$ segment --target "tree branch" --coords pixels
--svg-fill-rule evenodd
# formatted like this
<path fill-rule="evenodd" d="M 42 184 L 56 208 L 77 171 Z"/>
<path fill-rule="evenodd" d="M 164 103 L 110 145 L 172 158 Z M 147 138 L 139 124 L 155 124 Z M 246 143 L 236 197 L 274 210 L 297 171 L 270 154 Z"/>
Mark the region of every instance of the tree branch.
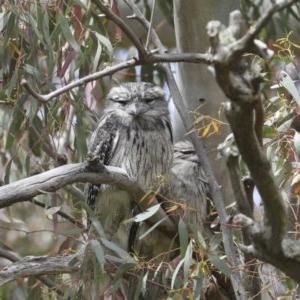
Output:
<path fill-rule="evenodd" d="M 51 257 L 47 256 L 39 256 L 41 257 L 27 256 L 20 260 L 17 260 L 13 263 L 3 268 L 0 272 L 0 287 L 7 283 L 22 277 L 37 276 L 44 278 L 45 274 L 49 275 L 56 274 L 69 273 L 73 273 L 79 270 L 80 265 L 79 261 L 76 265 L 70 265 L 70 262 L 74 259 L 75 255 L 66 255 L 62 256 Z"/>
<path fill-rule="evenodd" d="M 124 170 L 120 168 L 108 166 L 104 167 L 103 165 L 97 166 L 86 163 L 79 163 L 75 164 L 70 164 L 55 168 L 46 172 L 26 178 L 4 186 L 0 187 L 0 208 L 11 206 L 12 204 L 24 201 L 27 201 L 38 195 L 55 191 L 67 185 L 77 182 L 100 184 L 107 184 L 114 185 L 129 192 L 142 210 L 143 212 L 154 204 L 147 201 L 139 201 L 146 196 L 144 192 L 141 188 L 139 188 L 135 181 L 130 180 Z M 165 220 L 159 226 L 163 231 L 173 233 L 177 232 L 177 228 L 173 222 L 169 219 L 162 208 L 148 220 L 152 225 L 165 218 Z"/>
<path fill-rule="evenodd" d="M 42 102 L 47 102 L 52 99 L 61 95 L 79 86 L 86 84 L 90 82 L 115 73 L 121 70 L 134 66 L 167 62 L 177 62 L 196 63 L 200 63 L 210 65 L 212 62 L 212 55 L 210 54 L 189 53 L 173 54 L 155 54 L 149 53 L 148 57 L 142 61 L 136 58 L 125 61 L 112 66 L 107 67 L 100 71 L 86 76 L 72 82 L 66 85 L 61 88 L 47 94 L 43 95 L 38 93 L 30 86 L 26 80 L 22 80 L 21 83 L 23 86 L 33 97 Z"/>
<path fill-rule="evenodd" d="M 251 63 L 242 55 L 246 53 L 256 53 L 256 50 L 252 46 L 258 43 L 254 41 L 255 36 L 271 17 L 274 13 L 295 3 L 295 1 L 286 1 L 284 5 L 277 5 L 269 10 L 254 26 L 254 30 L 249 32 L 246 36 L 237 41 L 227 45 L 222 42 L 220 37 L 224 30 L 218 21 L 210 22 L 207 26 L 211 43 L 212 53 L 214 53 L 214 65 L 216 77 L 220 86 L 230 101 L 224 109 L 234 135 L 237 146 L 242 157 L 247 165 L 256 186 L 262 198 L 265 208 L 265 216 L 262 223 L 255 223 L 252 218 L 241 214 L 235 218 L 235 222 L 244 225 L 249 230 L 249 234 L 251 238 L 252 245 L 247 247 L 242 247 L 246 252 L 274 265 L 296 281 L 300 283 L 300 261 L 298 257 L 300 256 L 300 250 L 299 243 L 289 240 L 283 240 L 286 233 L 286 220 L 285 207 L 279 190 L 274 179 L 270 165 L 262 149 L 258 140 L 258 135 L 255 131 L 254 116 L 254 110 L 257 104 L 260 103 L 260 74 L 257 74 L 251 67 Z"/>
<path fill-rule="evenodd" d="M 129 39 L 137 49 L 139 54 L 139 60 L 143 61 L 147 58 L 148 54 L 141 42 L 132 30 L 128 27 L 124 21 L 115 14 L 113 12 L 109 6 L 104 4 L 101 0 L 100 1 L 96 0 L 92 0 L 93 3 L 97 6 L 99 10 L 105 14 L 105 16 L 115 24 L 121 28 Z"/>
<path fill-rule="evenodd" d="M 58 287 L 56 283 L 54 283 L 51 279 L 44 275 L 40 275 L 39 277 L 38 275 L 38 279 L 47 286 L 52 289 L 58 294 L 62 296 L 64 295 L 64 293 L 62 289 Z M 19 263 L 21 261 L 21 257 L 11 251 L 0 249 L 0 257 L 2 257 L 7 259 L 13 262 Z M 20 277 L 19 274 L 14 274 L 14 276 L 18 276 L 17 278 L 6 278 L 7 274 L 5 270 L 7 270 L 11 268 L 9 267 L 5 267 L 0 271 L 0 286 L 4 285 L 4 284 L 24 276 L 21 275 Z M 10 273 L 10 270 L 7 272 Z M 2 280 L 1 278 L 2 276 L 3 278 Z"/>

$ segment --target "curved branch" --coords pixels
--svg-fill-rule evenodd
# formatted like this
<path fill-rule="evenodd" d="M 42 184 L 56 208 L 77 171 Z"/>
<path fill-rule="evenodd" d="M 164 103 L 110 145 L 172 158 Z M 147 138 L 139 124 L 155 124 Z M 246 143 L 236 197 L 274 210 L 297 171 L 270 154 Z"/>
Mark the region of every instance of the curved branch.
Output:
<path fill-rule="evenodd" d="M 274 14 L 299 2 L 299 0 L 284 0 L 286 1 L 281 1 L 281 3 L 273 4 L 273 6 L 263 14 L 261 18 L 253 25 L 243 38 L 241 38 L 240 42 L 245 44 L 249 44 L 250 41 L 251 43 L 254 39 L 261 31 L 267 24 L 270 21 Z"/>
<path fill-rule="evenodd" d="M 98 72 L 86 76 L 74 81 L 67 85 L 54 91 L 44 95 L 38 93 L 30 86 L 26 80 L 22 80 L 21 83 L 23 86 L 33 97 L 42 102 L 46 102 L 68 91 L 92 81 L 97 80 L 101 78 L 115 73 L 121 70 L 134 66 L 149 64 L 161 63 L 168 62 L 166 63 L 175 62 L 198 63 L 206 64 L 208 65 L 212 64 L 212 54 L 187 53 L 183 53 L 169 54 L 159 53 L 161 54 L 150 54 L 147 58 L 142 61 L 138 59 L 131 59 L 106 68 Z"/>
<path fill-rule="evenodd" d="M 43 256 L 38 257 L 28 256 L 21 259 L 16 260 L 11 264 L 3 268 L 0 272 L 0 286 L 19 278 L 31 276 L 36 276 L 45 283 L 44 278 L 48 279 L 45 274 L 49 275 L 56 274 L 69 273 L 73 273 L 79 270 L 80 262 L 74 265 L 70 265 L 70 263 L 76 255 L 66 255 L 64 256 L 57 256 L 53 257 Z M 63 292 L 56 288 L 56 292 L 60 292 L 61 295 Z"/>
<path fill-rule="evenodd" d="M 101 164 L 97 166 L 86 163 L 78 163 L 76 164 L 70 164 L 61 166 L 40 174 L 29 177 L 4 186 L 0 187 L 0 208 L 8 207 L 16 203 L 29 200 L 38 195 L 50 192 L 53 192 L 67 185 L 77 182 L 114 185 L 127 191 L 130 193 L 143 212 L 155 204 L 140 200 L 145 197 L 145 192 L 140 188 L 138 186 L 135 181 L 130 180 L 124 170 L 120 168 L 108 166 L 105 167 Z M 166 219 L 159 226 L 164 232 L 177 232 L 177 229 L 175 225 L 168 217 L 162 208 L 149 219 L 149 223 L 154 224 L 163 219 Z"/>
<path fill-rule="evenodd" d="M 58 287 L 56 283 L 55 283 L 49 278 L 45 275 L 41 275 L 37 277 L 40 281 L 50 288 L 54 290 L 58 294 L 62 296 L 64 295 L 64 293 L 62 289 Z M 0 248 L 0 257 L 6 258 L 7 259 L 13 262 L 18 263 L 22 258 L 18 255 L 17 254 L 10 251 L 4 250 Z M 18 278 L 22 277 L 22 274 L 14 274 L 14 276 L 18 276 L 17 278 L 11 277 L 13 278 L 6 278 L 6 275 L 2 275 L 3 279 L 1 279 L 1 274 L 0 275 L 0 286 L 4 285 L 4 284 L 14 280 Z M 10 267 L 5 267 L 0 273 L 2 273 L 2 274 Z"/>
<path fill-rule="evenodd" d="M 257 49 L 252 47 L 257 43 L 254 38 L 274 13 L 297 2 L 292 0 L 272 7 L 243 38 L 228 45 L 222 44 L 221 38 L 222 28 L 219 22 L 210 22 L 207 27 L 211 43 L 212 53 L 214 53 L 214 64 L 215 72 L 218 83 L 231 102 L 226 103 L 225 112 L 233 133 L 239 151 L 248 168 L 264 204 L 265 214 L 263 222 L 255 222 L 251 215 L 247 213 L 248 209 L 244 210 L 244 215 L 240 214 L 234 218 L 235 223 L 244 225 L 249 233 L 252 245 L 241 247 L 243 251 L 271 264 L 279 269 L 299 283 L 300 273 L 300 242 L 284 239 L 286 232 L 286 221 L 285 206 L 280 192 L 275 181 L 270 164 L 258 140 L 259 135 L 255 131 L 255 123 L 257 118 L 255 108 L 257 104 L 261 104 L 260 75 L 251 69 L 251 62 L 247 61 L 243 55 L 247 53 L 255 53 Z"/>
<path fill-rule="evenodd" d="M 32 89 L 26 80 L 22 80 L 21 83 L 28 92 L 35 98 L 40 101 L 45 102 L 49 101 L 53 98 L 58 96 L 72 89 L 85 84 L 91 81 L 93 81 L 108 75 L 114 74 L 116 72 L 124 69 L 130 67 L 134 66 L 138 63 L 135 59 L 131 59 L 113 66 L 106 67 L 106 68 L 98 72 L 96 72 L 90 75 L 83 77 L 68 84 L 61 88 L 49 93 L 45 95 L 38 94 L 37 92 Z"/>

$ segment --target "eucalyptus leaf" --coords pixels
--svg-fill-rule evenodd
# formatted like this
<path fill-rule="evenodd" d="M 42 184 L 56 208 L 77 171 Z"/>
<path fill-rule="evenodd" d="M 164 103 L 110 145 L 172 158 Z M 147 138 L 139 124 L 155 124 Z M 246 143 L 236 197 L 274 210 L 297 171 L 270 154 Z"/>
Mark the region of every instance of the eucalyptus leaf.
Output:
<path fill-rule="evenodd" d="M 103 249 L 101 245 L 97 240 L 94 239 L 90 241 L 91 247 L 91 248 L 94 252 L 101 267 L 101 270 L 104 270 L 105 258 L 104 250 Z"/>
<path fill-rule="evenodd" d="M 180 220 L 178 224 L 178 228 L 180 244 L 180 249 L 181 257 L 183 258 L 185 255 L 187 247 L 189 242 L 189 238 L 187 225 L 182 221 L 184 220 Z"/>
<path fill-rule="evenodd" d="M 284 71 L 282 71 L 280 72 L 281 76 L 280 81 L 280 85 L 282 85 L 293 97 L 297 103 L 300 108 L 300 98 L 299 93 L 296 87 L 294 82 L 288 73 Z"/>
<path fill-rule="evenodd" d="M 106 247 L 111 250 L 117 255 L 121 258 L 125 260 L 127 262 L 134 262 L 134 260 L 128 253 L 128 252 L 121 248 L 119 246 L 112 242 L 104 238 L 102 238 L 100 239 L 105 246 Z"/>
<path fill-rule="evenodd" d="M 61 210 L 61 206 L 53 206 L 55 207 L 51 207 L 47 209 L 46 209 L 45 213 L 46 211 L 46 215 L 50 216 L 60 211 Z"/>
<path fill-rule="evenodd" d="M 229 277 L 231 274 L 231 270 L 225 262 L 217 256 L 209 255 L 208 258 L 212 265 L 213 265 L 219 270 L 226 276 Z"/>
<path fill-rule="evenodd" d="M 172 276 L 171 285 L 171 289 L 174 289 L 175 288 L 175 284 L 178 279 L 177 276 L 179 271 L 181 267 L 184 263 L 185 259 L 183 258 L 178 264 L 176 267 Z"/>
<path fill-rule="evenodd" d="M 135 263 L 127 263 L 123 265 L 117 270 L 115 275 L 113 279 L 113 283 L 111 291 L 114 294 L 118 289 L 119 288 L 123 277 L 126 272 L 130 271 L 135 269 L 136 265 Z"/>
<path fill-rule="evenodd" d="M 161 204 L 160 203 L 153 206 L 152 206 L 146 210 L 146 211 L 139 214 L 134 217 L 129 219 L 125 221 L 124 220 L 124 224 L 132 222 L 132 221 L 137 222 L 141 222 L 146 220 L 153 216 L 160 208 Z"/>
<path fill-rule="evenodd" d="M 58 17 L 58 21 L 60 26 L 62 30 L 62 32 L 67 41 L 73 48 L 77 53 L 82 54 L 81 51 L 80 47 L 74 38 L 74 37 L 70 29 L 69 23 L 68 22 L 66 18 L 61 11 L 62 10 L 59 10 Z"/>

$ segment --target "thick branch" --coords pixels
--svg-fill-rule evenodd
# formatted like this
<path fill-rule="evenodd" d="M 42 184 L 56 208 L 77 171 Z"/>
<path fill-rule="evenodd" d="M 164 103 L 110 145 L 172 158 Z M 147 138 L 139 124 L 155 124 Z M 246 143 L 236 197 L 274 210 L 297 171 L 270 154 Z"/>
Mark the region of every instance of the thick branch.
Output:
<path fill-rule="evenodd" d="M 217 81 L 224 92 L 231 102 L 226 104 L 226 115 L 234 135 L 237 146 L 242 157 L 248 167 L 255 184 L 262 198 L 265 209 L 265 215 L 263 223 L 254 222 L 253 219 L 242 214 L 235 217 L 235 222 L 244 225 L 248 229 L 251 239 L 252 245 L 247 247 L 241 247 L 245 252 L 272 264 L 284 272 L 298 282 L 300 277 L 300 251 L 299 242 L 284 239 L 286 231 L 286 220 L 285 207 L 279 190 L 273 176 L 270 164 L 267 159 L 258 140 L 259 135 L 255 131 L 255 122 L 254 111 L 257 104 L 260 103 L 259 74 L 255 74 L 251 68 L 251 63 L 242 56 L 246 53 L 256 53 L 252 46 L 259 43 L 254 41 L 255 36 L 262 28 L 275 12 L 295 3 L 295 1 L 287 1 L 283 4 L 274 6 L 254 25 L 254 29 L 249 31 L 245 37 L 229 45 L 225 45 L 220 42 L 220 34 L 223 30 L 219 22 L 210 22 L 207 28 L 211 41 L 212 53 L 214 53 L 214 64 Z"/>
<path fill-rule="evenodd" d="M 135 182 L 130 180 L 124 170 L 120 168 L 108 166 L 107 167 L 101 166 L 93 171 L 91 171 L 91 166 L 86 163 L 79 163 L 77 164 L 70 164 L 59 167 L 43 173 L 26 178 L 4 186 L 0 187 L 0 208 L 7 207 L 15 203 L 26 201 L 36 196 L 44 193 L 53 192 L 69 184 L 79 182 L 101 184 L 110 184 L 121 188 L 127 190 L 140 207 L 142 211 L 144 211 L 153 205 L 145 201 L 140 201 L 145 195 L 144 191 L 138 187 L 138 186 Z M 167 219 L 161 224 L 164 231 L 171 232 L 177 232 L 177 228 L 169 218 L 165 218 Z M 161 209 L 148 221 L 153 224 L 166 217 L 166 213 Z"/>
<path fill-rule="evenodd" d="M 246 163 L 256 186 L 263 200 L 265 207 L 265 215 L 264 224 L 265 222 L 264 239 L 269 240 L 268 245 L 271 250 L 280 249 L 282 239 L 285 233 L 285 220 L 286 222 L 285 207 L 280 192 L 274 179 L 270 164 L 262 150 L 259 144 L 253 128 L 253 106 L 250 104 L 237 107 L 233 105 L 229 105 L 226 110 L 226 115 L 231 126 L 238 147 L 241 155 Z"/>

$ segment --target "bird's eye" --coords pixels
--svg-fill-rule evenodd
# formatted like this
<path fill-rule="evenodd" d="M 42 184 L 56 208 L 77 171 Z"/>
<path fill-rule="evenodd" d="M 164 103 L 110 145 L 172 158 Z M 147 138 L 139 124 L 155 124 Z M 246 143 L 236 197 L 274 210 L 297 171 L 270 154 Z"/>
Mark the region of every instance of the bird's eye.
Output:
<path fill-rule="evenodd" d="M 111 100 L 113 102 L 120 103 L 118 104 L 124 105 L 128 103 L 129 99 L 122 97 L 115 97 L 108 99 Z"/>
<path fill-rule="evenodd" d="M 122 105 L 128 104 L 126 103 L 129 101 L 120 100 L 116 100 L 113 102 L 116 102 Z"/>
<path fill-rule="evenodd" d="M 143 101 L 147 103 L 151 103 L 154 102 L 155 99 L 153 98 L 144 98 Z"/>

